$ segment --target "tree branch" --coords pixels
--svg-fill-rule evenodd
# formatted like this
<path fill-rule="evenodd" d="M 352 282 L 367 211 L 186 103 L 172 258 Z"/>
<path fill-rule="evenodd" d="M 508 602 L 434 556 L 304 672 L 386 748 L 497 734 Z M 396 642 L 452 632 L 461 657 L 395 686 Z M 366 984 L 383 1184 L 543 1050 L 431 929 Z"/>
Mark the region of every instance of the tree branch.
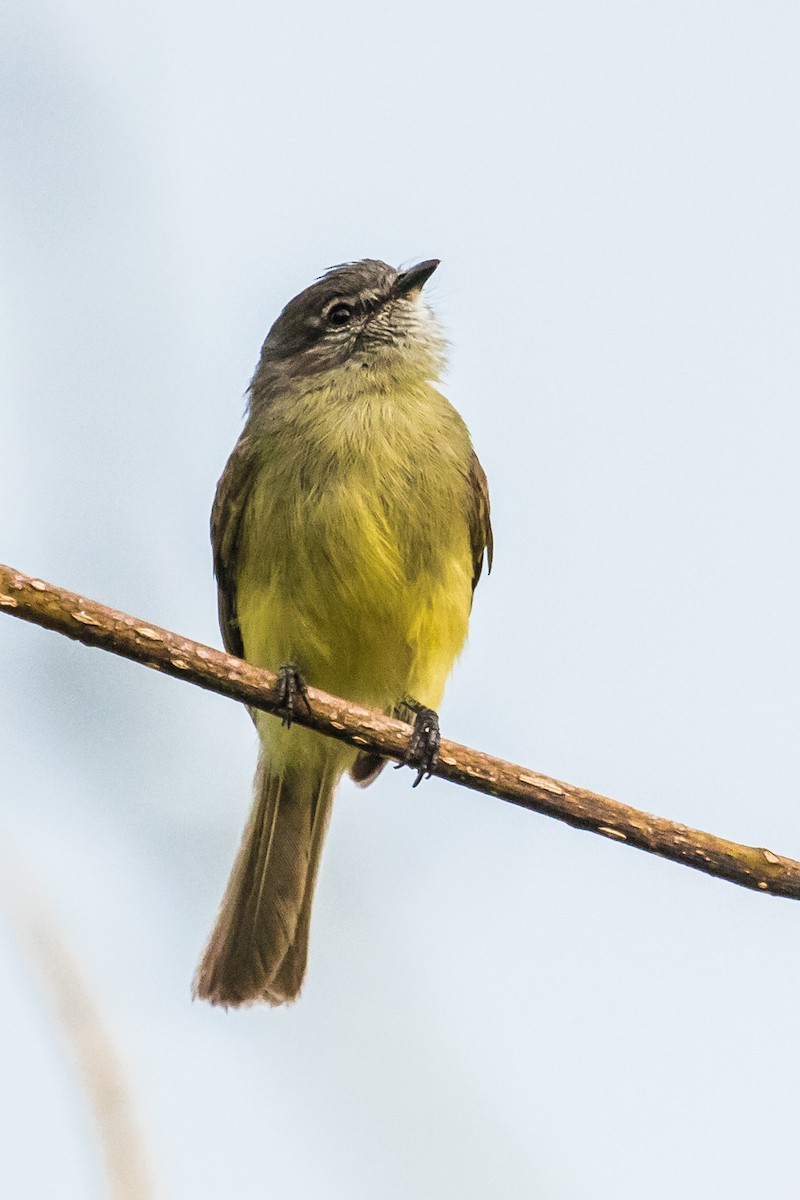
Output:
<path fill-rule="evenodd" d="M 442 740 L 434 775 L 671 860 L 751 889 L 800 900 L 800 863 L 761 848 L 745 846 L 661 818 L 450 741 Z M 98 647 L 272 714 L 280 707 L 275 675 L 238 659 L 0 564 L 0 610 L 94 647 Z M 404 723 L 309 687 L 310 713 L 301 706 L 294 716 L 295 721 L 332 737 L 397 760 L 403 760 L 412 729 Z"/>

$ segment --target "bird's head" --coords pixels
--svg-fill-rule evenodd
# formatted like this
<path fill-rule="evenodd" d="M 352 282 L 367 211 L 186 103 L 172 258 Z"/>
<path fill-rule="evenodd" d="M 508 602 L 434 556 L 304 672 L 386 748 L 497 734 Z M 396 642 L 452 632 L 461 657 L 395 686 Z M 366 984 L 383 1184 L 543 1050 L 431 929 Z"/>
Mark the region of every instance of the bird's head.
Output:
<path fill-rule="evenodd" d="M 254 396 L 260 385 L 270 392 L 276 386 L 310 382 L 316 377 L 344 368 L 351 385 L 387 379 L 421 382 L 437 378 L 445 363 L 445 341 L 435 316 L 422 295 L 423 287 L 439 264 L 439 260 L 426 260 L 406 270 L 398 270 L 379 260 L 366 259 L 332 268 L 324 276 L 293 298 L 285 307 L 269 331 L 253 383 Z"/>

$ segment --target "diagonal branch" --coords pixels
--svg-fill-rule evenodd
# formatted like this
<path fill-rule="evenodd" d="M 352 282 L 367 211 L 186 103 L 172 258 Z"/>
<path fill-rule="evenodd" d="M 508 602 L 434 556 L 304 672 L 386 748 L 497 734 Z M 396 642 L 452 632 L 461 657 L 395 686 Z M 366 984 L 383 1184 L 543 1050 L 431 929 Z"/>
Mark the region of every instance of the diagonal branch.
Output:
<path fill-rule="evenodd" d="M 437 776 L 618 841 L 748 888 L 800 900 L 800 863 L 761 848 L 745 846 L 667 820 L 444 739 L 433 772 Z M 0 610 L 55 631 L 90 646 L 98 647 L 272 714 L 280 707 L 275 675 L 233 657 L 0 564 Z M 293 719 L 321 733 L 400 761 L 404 758 L 412 730 L 404 723 L 309 687 L 310 712 L 301 707 Z"/>

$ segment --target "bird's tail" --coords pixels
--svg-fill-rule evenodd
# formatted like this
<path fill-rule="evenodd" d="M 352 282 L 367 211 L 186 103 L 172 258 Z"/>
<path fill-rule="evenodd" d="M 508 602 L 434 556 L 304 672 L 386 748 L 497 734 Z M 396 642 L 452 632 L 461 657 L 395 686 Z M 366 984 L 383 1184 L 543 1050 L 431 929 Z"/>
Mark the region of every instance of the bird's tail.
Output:
<path fill-rule="evenodd" d="M 234 1007 L 260 1001 L 277 1005 L 297 999 L 306 969 L 311 907 L 321 851 L 330 816 L 333 792 L 339 772 L 321 756 L 315 766 L 272 768 L 263 753 L 254 783 L 255 797 L 252 811 L 223 899 L 219 916 L 195 976 L 194 994 L 215 1004 Z"/>

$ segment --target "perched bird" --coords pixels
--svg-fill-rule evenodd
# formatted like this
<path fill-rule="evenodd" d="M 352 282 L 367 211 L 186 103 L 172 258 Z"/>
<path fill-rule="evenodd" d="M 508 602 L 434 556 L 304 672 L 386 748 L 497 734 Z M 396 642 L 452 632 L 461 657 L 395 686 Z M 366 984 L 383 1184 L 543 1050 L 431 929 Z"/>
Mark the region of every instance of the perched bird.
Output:
<path fill-rule="evenodd" d="M 420 778 L 433 763 L 438 745 L 438 709 L 447 676 L 465 641 L 472 598 L 486 556 L 491 568 L 492 538 L 487 483 L 463 420 L 435 385 L 445 363 L 445 339 L 421 291 L 439 262 L 428 260 L 405 271 L 368 259 L 334 268 L 288 303 L 269 332 L 250 386 L 247 422 L 216 489 L 211 528 L 222 637 L 228 652 L 281 674 L 285 721 L 254 711 L 261 746 L 253 807 L 211 937 L 195 977 L 195 994 L 218 1005 L 235 1006 L 262 1001 L 276 1006 L 298 997 L 306 969 L 311 904 L 335 786 L 345 771 L 362 786 L 372 782 L 384 765 L 382 758 L 289 723 L 307 683 L 368 707 L 415 718 L 410 757 Z"/>

